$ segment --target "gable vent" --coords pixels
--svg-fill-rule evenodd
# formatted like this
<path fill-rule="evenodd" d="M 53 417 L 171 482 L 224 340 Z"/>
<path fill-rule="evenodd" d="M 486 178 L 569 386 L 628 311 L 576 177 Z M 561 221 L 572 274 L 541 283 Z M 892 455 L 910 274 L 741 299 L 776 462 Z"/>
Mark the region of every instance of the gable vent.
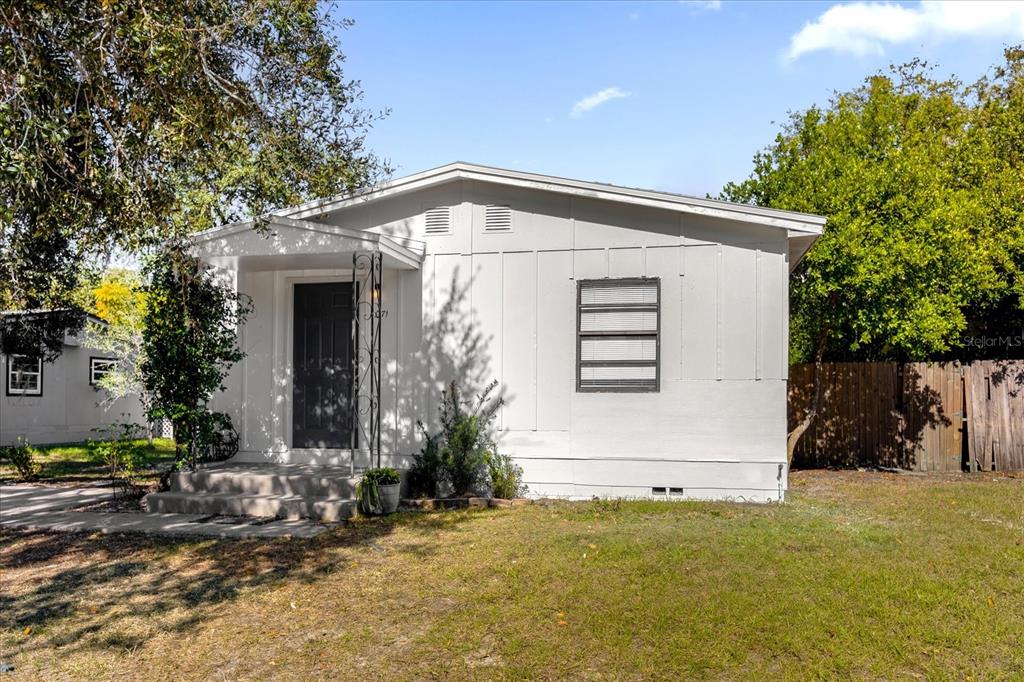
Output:
<path fill-rule="evenodd" d="M 449 234 L 451 231 L 451 207 L 447 206 L 441 206 L 428 209 L 425 214 L 425 234 L 430 235 Z"/>
<path fill-rule="evenodd" d="M 506 205 L 486 205 L 484 215 L 484 226 L 483 230 L 486 232 L 512 232 L 512 212 L 510 207 Z"/>

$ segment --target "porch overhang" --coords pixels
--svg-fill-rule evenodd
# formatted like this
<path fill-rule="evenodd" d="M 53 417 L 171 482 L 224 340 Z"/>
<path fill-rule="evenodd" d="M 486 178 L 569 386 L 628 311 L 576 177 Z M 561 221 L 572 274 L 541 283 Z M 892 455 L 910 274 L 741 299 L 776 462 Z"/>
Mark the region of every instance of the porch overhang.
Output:
<path fill-rule="evenodd" d="M 238 271 L 294 270 L 343 268 L 352 263 L 352 256 L 357 253 L 381 253 L 383 268 L 402 270 L 418 270 L 424 258 L 424 244 L 416 240 L 367 231 L 278 216 L 270 216 L 258 232 L 255 221 L 247 221 L 196 234 L 191 237 L 192 253 L 203 262 L 221 268 Z"/>

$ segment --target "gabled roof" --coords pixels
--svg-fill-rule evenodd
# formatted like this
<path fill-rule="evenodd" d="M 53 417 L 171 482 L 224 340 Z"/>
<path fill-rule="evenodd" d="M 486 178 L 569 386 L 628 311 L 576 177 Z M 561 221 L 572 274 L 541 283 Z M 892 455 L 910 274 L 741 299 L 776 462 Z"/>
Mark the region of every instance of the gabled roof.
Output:
<path fill-rule="evenodd" d="M 679 194 L 620 186 L 503 169 L 462 162 L 457 162 L 383 183 L 359 193 L 312 201 L 304 204 L 275 211 L 273 215 L 295 219 L 312 218 L 351 206 L 395 196 L 463 179 L 552 192 L 583 197 L 709 216 L 786 229 L 790 237 L 821 235 L 826 218 L 816 215 L 687 196 Z"/>
<path fill-rule="evenodd" d="M 190 238 L 195 253 L 207 262 L 223 267 L 237 268 L 243 260 L 256 268 L 267 267 L 271 258 L 279 263 L 286 256 L 310 258 L 317 258 L 334 266 L 338 265 L 332 251 L 325 251 L 325 247 L 342 251 L 372 251 L 381 253 L 390 263 L 389 267 L 404 269 L 418 269 L 424 258 L 425 242 L 409 238 L 291 218 L 271 213 L 265 225 L 267 235 L 239 252 L 237 242 L 248 237 L 255 226 L 255 221 L 235 223 L 194 234 Z M 225 249 L 225 243 L 236 242 L 234 249 Z"/>

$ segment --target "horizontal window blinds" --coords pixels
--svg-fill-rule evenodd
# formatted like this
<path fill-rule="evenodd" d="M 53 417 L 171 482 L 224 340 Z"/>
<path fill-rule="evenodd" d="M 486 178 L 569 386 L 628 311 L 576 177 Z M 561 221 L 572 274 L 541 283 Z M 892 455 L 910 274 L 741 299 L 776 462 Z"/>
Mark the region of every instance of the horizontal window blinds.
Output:
<path fill-rule="evenodd" d="M 659 389 L 659 349 L 660 281 L 655 278 L 631 279 L 583 280 L 578 283 L 578 391 L 655 391 Z"/>

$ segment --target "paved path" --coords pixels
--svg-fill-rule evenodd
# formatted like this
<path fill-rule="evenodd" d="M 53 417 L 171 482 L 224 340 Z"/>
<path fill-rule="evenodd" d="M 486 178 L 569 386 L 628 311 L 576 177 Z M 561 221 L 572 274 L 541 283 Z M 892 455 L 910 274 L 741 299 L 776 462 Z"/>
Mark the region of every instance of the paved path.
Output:
<path fill-rule="evenodd" d="M 188 514 L 73 511 L 74 508 L 110 499 L 113 495 L 109 489 L 93 488 L 65 488 L 46 486 L 13 485 L 0 487 L 0 527 L 55 531 L 84 531 L 110 533 L 121 532 L 136 532 L 154 535 L 205 536 L 227 538 L 313 537 L 325 531 L 326 527 L 307 520 L 259 519 L 232 517 L 214 517 Z"/>

